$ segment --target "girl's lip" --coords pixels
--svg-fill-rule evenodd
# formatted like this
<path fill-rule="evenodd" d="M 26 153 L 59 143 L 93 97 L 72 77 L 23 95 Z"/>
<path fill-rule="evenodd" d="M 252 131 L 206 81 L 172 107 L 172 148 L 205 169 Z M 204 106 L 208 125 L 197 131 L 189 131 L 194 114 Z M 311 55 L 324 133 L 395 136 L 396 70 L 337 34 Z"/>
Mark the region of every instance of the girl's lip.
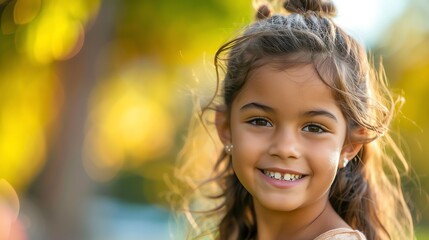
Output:
<path fill-rule="evenodd" d="M 304 176 L 309 175 L 298 171 L 297 171 L 289 169 L 273 167 L 269 167 L 271 168 L 260 168 L 258 169 L 262 172 L 267 171 L 274 172 L 278 172 L 284 174 L 288 173 L 289 174 L 300 175 Z"/>
<path fill-rule="evenodd" d="M 301 175 L 303 176 L 299 179 L 293 181 L 281 180 L 276 179 L 268 176 L 263 173 L 263 170 L 260 170 L 259 173 L 262 180 L 263 178 L 263 181 L 276 188 L 283 189 L 289 189 L 302 184 L 307 179 L 308 175 Z M 295 171 L 290 171 L 288 172 L 285 173 L 293 172 L 297 172 Z"/>

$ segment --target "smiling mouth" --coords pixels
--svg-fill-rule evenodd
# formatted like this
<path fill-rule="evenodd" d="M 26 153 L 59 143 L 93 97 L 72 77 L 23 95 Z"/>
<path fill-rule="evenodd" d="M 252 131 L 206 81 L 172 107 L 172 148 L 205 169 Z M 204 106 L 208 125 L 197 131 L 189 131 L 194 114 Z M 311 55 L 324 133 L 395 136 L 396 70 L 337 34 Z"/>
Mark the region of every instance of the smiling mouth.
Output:
<path fill-rule="evenodd" d="M 263 174 L 269 177 L 277 180 L 290 181 L 295 181 L 300 179 L 304 177 L 305 175 L 292 174 L 288 173 L 282 173 L 273 171 L 263 170 L 262 169 Z"/>

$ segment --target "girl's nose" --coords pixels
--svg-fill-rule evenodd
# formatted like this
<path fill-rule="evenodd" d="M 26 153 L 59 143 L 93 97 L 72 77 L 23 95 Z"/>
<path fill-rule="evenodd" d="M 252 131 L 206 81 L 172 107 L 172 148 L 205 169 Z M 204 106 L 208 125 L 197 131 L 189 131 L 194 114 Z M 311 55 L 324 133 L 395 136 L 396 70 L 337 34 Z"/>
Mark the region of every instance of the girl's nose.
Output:
<path fill-rule="evenodd" d="M 272 156 L 279 157 L 277 158 L 284 159 L 296 159 L 300 158 L 300 153 L 299 140 L 297 134 L 297 133 L 292 130 L 283 130 L 281 131 L 277 131 L 273 137 L 271 144 L 268 150 L 268 153 Z"/>

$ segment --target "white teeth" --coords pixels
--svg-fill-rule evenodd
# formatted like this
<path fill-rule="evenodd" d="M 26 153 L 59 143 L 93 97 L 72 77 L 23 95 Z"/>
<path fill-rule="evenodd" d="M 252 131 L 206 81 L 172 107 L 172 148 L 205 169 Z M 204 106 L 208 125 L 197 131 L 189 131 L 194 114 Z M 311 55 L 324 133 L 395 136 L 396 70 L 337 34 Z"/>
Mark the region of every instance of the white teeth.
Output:
<path fill-rule="evenodd" d="M 267 170 L 263 170 L 263 173 L 267 176 L 278 180 L 293 181 L 300 179 L 304 176 L 301 175 L 298 175 L 286 173 L 284 175 L 278 172 L 269 171 Z"/>

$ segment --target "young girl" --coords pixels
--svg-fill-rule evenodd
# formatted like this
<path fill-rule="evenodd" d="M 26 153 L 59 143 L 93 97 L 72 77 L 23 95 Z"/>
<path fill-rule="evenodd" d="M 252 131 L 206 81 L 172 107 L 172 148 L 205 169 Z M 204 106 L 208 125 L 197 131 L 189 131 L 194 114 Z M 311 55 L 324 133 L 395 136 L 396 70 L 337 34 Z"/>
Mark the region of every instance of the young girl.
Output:
<path fill-rule="evenodd" d="M 334 23 L 331 18 L 335 12 L 333 4 L 319 0 L 291 0 L 282 4 L 287 13 L 272 14 L 271 6 L 263 5 L 258 8 L 257 21 L 249 26 L 238 36 L 221 47 L 216 54 L 214 61 L 219 79 L 223 69 L 224 77 L 221 91 L 222 102 L 217 104 L 213 101 L 204 111 L 215 108 L 215 125 L 221 141 L 225 147 L 215 164 L 214 175 L 206 183 L 217 183 L 220 191 L 216 196 L 206 194 L 213 200 L 221 200 L 201 218 L 194 218 L 192 212 L 187 214 L 199 237 L 210 236 L 215 239 L 301 239 L 413 239 L 413 223 L 401 190 L 399 171 L 393 162 L 396 158 L 407 168 L 401 152 L 389 136 L 389 126 L 396 103 L 387 90 L 381 68 L 378 75 L 373 70 L 363 47 Z M 204 220 L 211 220 L 211 224 L 203 224 Z"/>

